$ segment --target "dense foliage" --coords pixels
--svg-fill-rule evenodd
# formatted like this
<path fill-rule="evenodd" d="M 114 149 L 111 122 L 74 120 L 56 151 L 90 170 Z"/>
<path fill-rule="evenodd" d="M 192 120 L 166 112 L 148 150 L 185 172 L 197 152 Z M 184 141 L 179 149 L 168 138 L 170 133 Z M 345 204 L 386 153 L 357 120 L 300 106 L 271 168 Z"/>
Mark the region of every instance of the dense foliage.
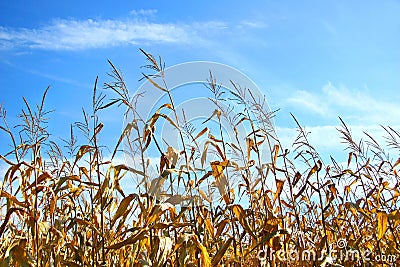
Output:
<path fill-rule="evenodd" d="M 33 109 L 25 100 L 26 106 L 21 115 L 21 125 L 15 128 L 7 124 L 5 109 L 1 108 L 2 130 L 8 136 L 12 150 L 0 156 L 8 168 L 0 185 L 0 266 L 263 266 L 394 266 L 400 263 L 400 228 L 398 159 L 388 152 L 398 155 L 400 150 L 400 133 L 390 127 L 385 127 L 387 144 L 383 147 L 367 134 L 365 140 L 353 140 L 350 129 L 343 122 L 338 132 L 348 146 L 349 158 L 325 163 L 307 139 L 307 133 L 293 117 L 298 129 L 298 136 L 289 148 L 283 147 L 273 131 L 271 120 L 273 114 L 238 85 L 231 93 L 218 86 L 217 77 L 210 76 L 208 87 L 213 93 L 216 112 L 204 115 L 218 122 L 229 121 L 233 131 L 243 123 L 248 129 L 245 146 L 234 138 L 227 140 L 222 131 L 204 125 L 200 130 L 190 126 L 175 106 L 172 95 L 166 83 L 160 84 L 153 77 L 163 78 L 164 65 L 153 56 L 143 51 L 148 62 L 147 69 L 155 73 L 144 74 L 144 78 L 154 86 L 151 90 L 163 90 L 169 100 L 161 105 L 148 121 L 138 117 L 136 111 L 140 106 L 140 95 L 130 96 L 120 71 L 110 62 L 112 80 L 104 85 L 105 92 L 117 96 L 106 102 L 104 94 L 98 92 L 96 80 L 91 112 L 83 111 L 83 121 L 72 125 L 70 138 L 62 145 L 50 140 L 46 126 L 48 113 L 44 107 L 47 90 L 41 103 Z M 130 118 L 110 157 L 99 141 L 103 127 L 99 114 L 115 104 L 126 108 Z M 164 152 L 159 145 L 162 141 L 155 127 L 161 120 L 171 125 L 179 132 L 180 147 L 170 147 Z M 243 112 L 234 114 L 224 108 L 222 94 L 230 94 L 243 106 Z M 158 150 L 157 174 L 151 173 L 149 161 L 143 155 L 150 146 Z M 126 153 L 139 159 L 140 166 L 130 166 L 115 160 L 120 153 Z M 135 192 L 127 192 L 121 184 L 121 179 L 135 179 L 142 186 Z M 270 160 L 266 162 L 260 155 L 261 149 L 267 149 Z M 79 144 L 74 131 L 87 139 Z M 231 177 L 240 180 L 236 186 L 230 183 Z M 173 188 L 177 184 L 184 189 L 185 194 Z"/>

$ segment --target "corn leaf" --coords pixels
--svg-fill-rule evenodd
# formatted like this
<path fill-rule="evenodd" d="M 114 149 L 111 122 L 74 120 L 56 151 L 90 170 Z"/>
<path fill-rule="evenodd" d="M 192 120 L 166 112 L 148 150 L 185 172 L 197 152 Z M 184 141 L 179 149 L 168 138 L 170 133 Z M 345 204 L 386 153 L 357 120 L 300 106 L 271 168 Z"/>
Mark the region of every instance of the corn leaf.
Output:
<path fill-rule="evenodd" d="M 377 213 L 377 236 L 378 240 L 381 240 L 385 234 L 388 227 L 388 216 L 386 212 L 382 210 L 378 210 Z"/>

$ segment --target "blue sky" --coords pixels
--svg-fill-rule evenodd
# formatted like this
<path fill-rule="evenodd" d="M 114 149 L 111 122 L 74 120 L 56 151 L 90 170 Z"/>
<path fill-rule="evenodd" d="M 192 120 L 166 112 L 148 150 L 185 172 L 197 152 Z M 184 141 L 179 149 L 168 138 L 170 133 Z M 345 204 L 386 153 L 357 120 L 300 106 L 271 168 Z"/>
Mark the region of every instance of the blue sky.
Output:
<path fill-rule="evenodd" d="M 366 130 L 378 138 L 383 134 L 378 124 L 390 125 L 399 130 L 400 106 L 400 48 L 400 1 L 196 1 L 120 1 L 116 4 L 96 1 L 37 1 L 33 4 L 27 1 L 0 1 L 0 101 L 8 111 L 8 119 L 12 124 L 17 121 L 16 116 L 23 106 L 23 95 L 32 104 L 39 102 L 45 87 L 50 86 L 46 107 L 56 110 L 50 115 L 49 129 L 56 141 L 58 137 L 67 138 L 70 124 L 81 120 L 81 108 L 90 105 L 93 84 L 97 74 L 101 85 L 107 80 L 107 58 L 122 70 L 129 88 L 134 92 L 140 85 L 140 67 L 146 62 L 138 48 L 156 54 L 160 54 L 168 66 L 195 60 L 216 61 L 238 69 L 253 79 L 267 97 L 271 109 L 280 109 L 275 119 L 278 135 L 287 144 L 295 138 L 294 123 L 290 116 L 291 112 L 311 133 L 311 141 L 324 155 L 341 153 L 344 148 L 335 129 L 339 124 L 338 115 L 343 118 L 357 136 Z M 102 113 L 102 120 L 105 124 L 103 141 L 111 146 L 115 143 L 122 129 L 122 112 L 114 110 Z M 4 135 L 0 134 L 0 144 L 4 153 L 5 140 Z"/>

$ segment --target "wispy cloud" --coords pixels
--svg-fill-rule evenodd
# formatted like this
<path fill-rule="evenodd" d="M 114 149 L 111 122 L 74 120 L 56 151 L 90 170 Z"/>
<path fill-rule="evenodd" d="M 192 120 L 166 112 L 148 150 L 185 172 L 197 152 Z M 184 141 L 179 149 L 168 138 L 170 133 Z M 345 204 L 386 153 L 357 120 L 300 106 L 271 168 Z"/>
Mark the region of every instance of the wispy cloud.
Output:
<path fill-rule="evenodd" d="M 0 27 L 0 49 L 24 48 L 52 50 L 75 50 L 95 48 L 102 48 L 125 45 L 136 44 L 140 42 L 179 43 L 194 43 L 202 39 L 201 35 L 205 34 L 211 30 L 221 30 L 221 23 L 211 22 L 188 24 L 169 23 L 163 24 L 137 20 L 138 19 L 116 20 L 97 20 L 89 19 L 85 20 L 65 19 L 53 20 L 49 25 L 36 29 Z M 139 10 L 134 14 L 147 14 L 151 11 Z"/>
<path fill-rule="evenodd" d="M 242 20 L 237 26 L 237 28 L 242 29 L 240 28 L 251 29 L 261 29 L 266 28 L 269 26 L 264 22 L 266 21 L 254 20 Z"/>
<path fill-rule="evenodd" d="M 380 95 L 374 95 L 367 89 L 360 90 L 350 89 L 345 86 L 338 86 L 328 83 L 318 92 L 312 92 L 300 90 L 295 91 L 286 101 L 286 105 L 290 105 L 302 110 L 317 114 L 325 118 L 336 118 L 340 116 L 347 120 L 351 120 L 355 124 L 366 125 L 375 124 L 388 124 L 390 125 L 397 124 L 400 116 L 400 106 L 390 99 L 386 99 Z"/>
<path fill-rule="evenodd" d="M 0 177 L 3 181 L 3 178 L 5 175 L 9 167 L 4 161 L 0 160 Z"/>
<path fill-rule="evenodd" d="M 66 84 L 71 85 L 75 87 L 86 88 L 92 88 L 93 84 L 65 78 L 59 75 L 55 75 L 49 74 L 39 71 L 26 67 L 22 67 L 15 64 L 7 60 L 2 59 L 1 61 L 0 59 L 0 63 L 4 64 L 11 68 L 15 69 L 15 70 L 24 72 L 41 77 L 51 80 Z"/>
<path fill-rule="evenodd" d="M 184 43 L 193 38 L 192 33 L 189 31 L 188 26 L 175 24 L 163 24 L 144 22 L 133 20 L 119 21 L 121 20 L 97 20 L 89 19 L 85 20 L 59 19 L 44 27 L 36 29 L 0 27 L 0 48 L 19 48 L 17 47 L 36 49 L 61 50 L 71 50 L 109 47 L 123 45 L 135 44 L 141 41 L 147 41 L 173 43 Z"/>
<path fill-rule="evenodd" d="M 163 23 L 149 22 L 147 18 L 155 15 L 158 11 L 151 9 L 149 10 L 141 9 L 130 11 L 132 17 L 122 20 L 106 19 L 108 20 L 94 19 L 79 20 L 77 19 L 55 19 L 45 26 L 38 28 L 16 28 L 0 26 L 0 49 L 7 50 L 16 48 L 25 49 L 62 50 L 77 50 L 114 47 L 136 44 L 145 42 L 160 43 L 191 44 L 201 44 L 206 42 L 211 36 L 220 36 L 221 32 L 229 34 L 230 29 L 239 27 L 242 28 L 252 28 L 263 27 L 263 25 L 253 22 L 245 21 L 232 25 L 222 21 L 208 21 L 188 23 Z"/>
<path fill-rule="evenodd" d="M 323 126 L 305 127 L 305 129 L 308 134 L 307 138 L 311 145 L 315 147 L 318 150 L 328 148 L 337 148 L 340 143 L 340 136 L 337 129 L 340 126 L 328 125 L 327 126 Z M 300 132 L 296 128 L 282 127 L 277 126 L 276 130 L 280 141 L 285 148 L 290 148 L 295 141 Z"/>
<path fill-rule="evenodd" d="M 339 155 L 342 160 L 343 156 L 347 155 L 348 151 L 346 151 L 347 145 L 338 130 L 343 126 L 338 124 L 336 125 L 331 125 L 307 127 L 307 126 L 303 129 L 308 133 L 307 138 L 310 143 L 322 156 L 324 158 L 328 160 L 331 155 L 335 158 Z M 346 126 L 350 129 L 353 140 L 358 144 L 361 140 L 370 142 L 371 140 L 365 133 L 373 137 L 379 144 L 383 148 L 388 148 L 386 138 L 388 135 L 386 131 L 379 125 L 359 125 L 347 124 Z M 294 142 L 299 133 L 296 128 L 282 127 L 276 127 L 277 134 L 282 145 L 286 148 L 291 149 Z M 390 126 L 394 129 L 398 131 L 400 130 L 400 124 Z"/>
<path fill-rule="evenodd" d="M 134 16 L 151 16 L 155 15 L 158 11 L 155 9 L 140 9 L 138 10 L 134 10 L 130 11 L 130 14 Z"/>
<path fill-rule="evenodd" d="M 329 100 L 330 105 L 341 110 L 348 110 L 348 113 L 352 113 L 352 117 L 358 119 L 360 123 L 371 122 L 369 123 L 392 124 L 397 124 L 400 116 L 400 106 L 392 99 L 386 99 L 381 96 L 383 95 L 372 95 L 368 89 L 360 90 L 349 90 L 346 86 L 336 87 L 329 83 L 329 84 L 323 87 L 323 92 Z M 351 117 L 351 114 L 347 115 Z"/>
<path fill-rule="evenodd" d="M 294 92 L 294 94 L 286 100 L 287 103 L 294 106 L 299 107 L 318 114 L 324 116 L 329 113 L 326 107 L 326 106 L 321 105 L 321 98 L 320 96 L 307 91 L 301 90 L 297 90 L 299 91 Z"/>

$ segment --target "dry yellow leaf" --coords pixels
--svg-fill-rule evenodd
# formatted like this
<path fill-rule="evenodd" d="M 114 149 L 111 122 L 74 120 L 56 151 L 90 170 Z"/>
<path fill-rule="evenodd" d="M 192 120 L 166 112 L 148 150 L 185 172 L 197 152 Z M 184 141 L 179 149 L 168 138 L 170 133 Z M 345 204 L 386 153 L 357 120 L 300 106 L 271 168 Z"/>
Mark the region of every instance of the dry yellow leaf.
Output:
<path fill-rule="evenodd" d="M 197 238 L 196 239 L 196 244 L 199 250 L 200 250 L 201 266 L 204 267 L 210 267 L 211 265 L 211 260 L 207 251 L 206 247 L 205 247 L 201 244 Z"/>
<path fill-rule="evenodd" d="M 395 210 L 393 211 L 389 214 L 389 218 L 393 223 L 393 227 L 397 227 L 400 223 L 400 212 L 399 210 Z"/>
<path fill-rule="evenodd" d="M 385 233 L 387 229 L 388 223 L 388 216 L 386 212 L 382 210 L 378 210 L 377 213 L 377 225 L 378 223 L 377 230 L 377 236 L 378 240 L 381 240 Z"/>
<path fill-rule="evenodd" d="M 112 220 L 111 226 L 112 225 L 114 225 L 115 221 L 119 218 L 126 212 L 127 212 L 127 209 L 130 203 L 135 197 L 137 195 L 133 194 L 130 194 L 122 200 Z"/>
<path fill-rule="evenodd" d="M 285 181 L 286 180 L 282 180 L 276 179 L 276 191 L 274 195 L 274 198 L 273 203 L 275 203 L 275 202 L 279 197 L 280 196 L 283 189 L 283 188 Z"/>
<path fill-rule="evenodd" d="M 217 253 L 214 257 L 212 261 L 212 266 L 217 266 L 217 265 L 220 261 L 226 252 L 233 240 L 232 236 L 231 238 L 228 239 L 223 246 L 219 249 Z"/>
<path fill-rule="evenodd" d="M 250 228 L 246 219 L 246 215 L 244 209 L 239 205 L 236 204 L 232 206 L 232 210 L 239 222 L 246 231 L 248 233 L 254 238 L 256 239 L 256 238 L 253 232 Z"/>
<path fill-rule="evenodd" d="M 211 237 L 214 238 L 215 229 L 210 220 L 207 218 L 205 221 L 205 226 L 206 230 L 210 233 Z"/>

